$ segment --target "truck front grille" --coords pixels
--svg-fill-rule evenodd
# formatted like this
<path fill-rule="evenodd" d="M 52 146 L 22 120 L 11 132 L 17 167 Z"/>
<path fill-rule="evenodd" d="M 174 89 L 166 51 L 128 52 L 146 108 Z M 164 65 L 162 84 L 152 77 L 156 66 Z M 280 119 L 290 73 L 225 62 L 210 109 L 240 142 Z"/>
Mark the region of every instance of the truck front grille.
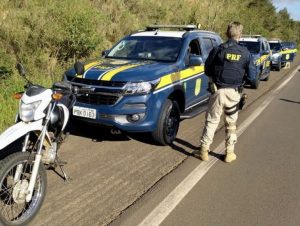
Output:
<path fill-rule="evenodd" d="M 127 82 L 110 81 L 95 80 L 83 78 L 80 78 L 71 76 L 67 76 L 67 80 L 73 83 L 77 83 L 85 85 L 99 86 L 116 87 L 123 87 L 126 83 Z"/>
<path fill-rule="evenodd" d="M 90 93 L 77 96 L 77 101 L 83 103 L 98 105 L 114 105 L 123 95 L 123 88 L 126 83 L 126 82 L 107 81 L 95 80 L 90 79 L 67 76 L 67 80 L 71 82 L 74 85 L 80 87 L 84 87 L 86 86 L 94 88 L 94 91 Z"/>
<path fill-rule="evenodd" d="M 91 104 L 104 105 L 113 105 L 119 100 L 120 96 L 111 95 L 95 94 L 90 94 L 86 95 L 82 95 L 77 97 L 77 101 L 83 103 Z"/>

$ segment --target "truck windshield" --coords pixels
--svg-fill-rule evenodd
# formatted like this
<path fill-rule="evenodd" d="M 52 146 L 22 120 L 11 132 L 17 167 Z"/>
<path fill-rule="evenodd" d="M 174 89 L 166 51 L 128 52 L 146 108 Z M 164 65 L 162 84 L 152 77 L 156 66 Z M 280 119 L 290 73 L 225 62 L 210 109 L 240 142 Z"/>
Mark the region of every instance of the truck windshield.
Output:
<path fill-rule="evenodd" d="M 260 49 L 260 43 L 258 42 L 251 42 L 245 41 L 241 41 L 238 43 L 242 46 L 245 46 L 249 51 L 251 53 L 259 53 Z"/>
<path fill-rule="evenodd" d="M 158 37 L 136 36 L 131 36 L 122 40 L 113 47 L 110 51 L 107 56 L 109 58 L 130 59 L 145 60 L 152 60 L 159 61 L 172 62 L 176 61 L 180 51 L 182 43 L 182 38 L 162 37 Z"/>
<path fill-rule="evenodd" d="M 281 49 L 281 47 L 280 43 L 269 43 L 270 45 L 271 50 L 278 51 L 282 50 Z"/>

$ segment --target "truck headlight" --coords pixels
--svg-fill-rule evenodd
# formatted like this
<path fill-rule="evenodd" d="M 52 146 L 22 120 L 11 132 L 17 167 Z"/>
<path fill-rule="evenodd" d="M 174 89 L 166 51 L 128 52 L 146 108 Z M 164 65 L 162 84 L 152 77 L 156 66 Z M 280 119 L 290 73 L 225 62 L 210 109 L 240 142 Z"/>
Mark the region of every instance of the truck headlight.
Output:
<path fill-rule="evenodd" d="M 281 56 L 280 55 L 279 53 L 275 53 L 277 54 L 273 54 L 271 57 L 271 60 L 279 60 L 277 59 Z"/>
<path fill-rule="evenodd" d="M 19 113 L 21 120 L 25 122 L 29 122 L 34 120 L 34 114 L 39 105 L 40 105 L 41 101 L 37 101 L 32 103 L 26 104 L 25 103 L 21 101 L 19 108 Z"/>
<path fill-rule="evenodd" d="M 143 82 L 131 82 L 126 84 L 124 90 L 125 90 L 124 93 L 126 95 L 143 94 L 147 94 L 155 88 L 158 83 L 159 83 L 160 79 L 156 79 L 158 80 Z"/>

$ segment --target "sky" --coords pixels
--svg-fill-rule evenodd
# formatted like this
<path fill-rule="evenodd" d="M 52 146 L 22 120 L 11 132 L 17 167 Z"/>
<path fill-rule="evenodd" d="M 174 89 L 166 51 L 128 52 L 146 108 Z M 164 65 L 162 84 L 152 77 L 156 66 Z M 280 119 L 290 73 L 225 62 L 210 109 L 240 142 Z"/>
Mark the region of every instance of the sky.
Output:
<path fill-rule="evenodd" d="M 277 9 L 277 12 L 285 7 L 286 7 L 292 19 L 299 21 L 300 21 L 300 0 L 272 0 L 272 1 L 274 5 Z"/>

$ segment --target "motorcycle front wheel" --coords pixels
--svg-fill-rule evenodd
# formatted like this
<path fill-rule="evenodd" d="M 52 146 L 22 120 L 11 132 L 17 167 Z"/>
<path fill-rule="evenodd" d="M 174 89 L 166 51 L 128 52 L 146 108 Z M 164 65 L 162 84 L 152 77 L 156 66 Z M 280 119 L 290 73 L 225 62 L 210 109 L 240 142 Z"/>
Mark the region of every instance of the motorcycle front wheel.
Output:
<path fill-rule="evenodd" d="M 43 164 L 40 164 L 35 185 L 34 186 L 32 198 L 28 203 L 26 200 L 26 191 L 27 191 L 34 164 L 34 155 L 28 152 L 23 153 L 19 152 L 8 156 L 0 162 L 0 224 L 9 225 L 26 225 L 33 219 L 40 209 L 44 199 L 45 198 L 47 183 L 46 171 Z"/>

